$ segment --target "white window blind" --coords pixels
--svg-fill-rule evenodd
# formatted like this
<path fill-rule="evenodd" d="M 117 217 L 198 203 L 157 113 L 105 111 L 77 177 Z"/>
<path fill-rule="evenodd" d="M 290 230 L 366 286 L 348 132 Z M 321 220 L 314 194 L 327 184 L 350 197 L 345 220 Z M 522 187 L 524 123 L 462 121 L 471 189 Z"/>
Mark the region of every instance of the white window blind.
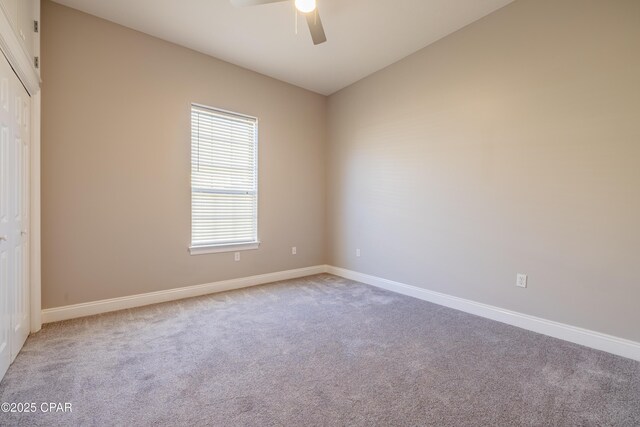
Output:
<path fill-rule="evenodd" d="M 191 176 L 192 198 L 192 247 L 199 247 L 242 244 L 257 242 L 257 120 L 254 118 L 195 105 L 191 107 L 191 143 L 192 163 Z"/>

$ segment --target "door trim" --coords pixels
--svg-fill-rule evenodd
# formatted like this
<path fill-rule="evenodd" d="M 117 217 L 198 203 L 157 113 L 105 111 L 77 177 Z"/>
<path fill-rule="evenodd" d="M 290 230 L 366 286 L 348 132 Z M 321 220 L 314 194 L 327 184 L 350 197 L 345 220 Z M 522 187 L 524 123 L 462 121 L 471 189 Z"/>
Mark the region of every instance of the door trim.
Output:
<path fill-rule="evenodd" d="M 31 96 L 31 120 L 30 179 L 30 243 L 30 251 L 29 255 L 30 271 L 30 327 L 32 333 L 37 332 L 41 329 L 42 324 L 41 315 L 41 197 L 41 169 L 40 146 L 41 137 L 40 133 L 41 109 L 41 93 L 39 90 L 36 94 Z"/>

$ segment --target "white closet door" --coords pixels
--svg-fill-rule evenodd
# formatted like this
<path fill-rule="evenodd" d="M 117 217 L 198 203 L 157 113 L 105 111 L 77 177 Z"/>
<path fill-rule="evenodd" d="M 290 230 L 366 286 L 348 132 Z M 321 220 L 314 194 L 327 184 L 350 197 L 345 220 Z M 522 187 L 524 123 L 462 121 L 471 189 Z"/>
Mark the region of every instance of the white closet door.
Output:
<path fill-rule="evenodd" d="M 30 100 L 26 91 L 4 57 L 0 53 L 0 378 L 17 355 L 29 333 L 29 242 L 28 238 L 29 220 L 29 124 Z"/>
<path fill-rule="evenodd" d="M 10 243 L 11 225 L 9 184 L 12 180 L 13 173 L 11 169 L 10 152 L 10 139 L 12 124 L 10 110 L 10 91 L 12 70 L 3 55 L 0 54 L 0 378 L 4 375 L 11 361 L 11 301 L 10 286 L 11 264 Z"/>
<path fill-rule="evenodd" d="M 28 210 L 29 206 L 29 124 L 30 101 L 28 93 L 15 74 L 12 79 L 11 104 L 14 108 L 13 145 L 12 169 L 14 170 L 13 194 L 14 222 L 14 238 L 12 248 L 14 255 L 13 265 L 14 269 L 13 287 L 12 334 L 11 342 L 12 352 L 12 360 L 16 357 L 27 338 L 30 330 L 29 319 L 29 214 Z"/>

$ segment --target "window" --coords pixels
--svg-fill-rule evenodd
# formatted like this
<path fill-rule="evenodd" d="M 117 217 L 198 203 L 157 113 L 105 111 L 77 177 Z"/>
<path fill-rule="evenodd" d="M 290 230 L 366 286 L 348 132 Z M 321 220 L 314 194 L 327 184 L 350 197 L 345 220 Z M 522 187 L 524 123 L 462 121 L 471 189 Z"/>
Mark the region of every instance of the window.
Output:
<path fill-rule="evenodd" d="M 257 236 L 257 119 L 239 114 L 218 110 L 198 105 L 191 105 L 191 171 L 192 219 L 191 254 L 197 254 L 249 249 L 256 249 L 259 243 Z"/>

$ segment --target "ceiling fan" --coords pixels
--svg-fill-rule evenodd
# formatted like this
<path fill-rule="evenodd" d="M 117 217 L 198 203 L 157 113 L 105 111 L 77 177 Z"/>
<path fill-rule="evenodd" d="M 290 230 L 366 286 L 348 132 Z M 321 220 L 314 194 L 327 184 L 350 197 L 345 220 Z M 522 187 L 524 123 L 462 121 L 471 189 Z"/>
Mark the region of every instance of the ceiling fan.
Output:
<path fill-rule="evenodd" d="M 295 6 L 298 11 L 305 15 L 314 45 L 317 45 L 326 42 L 326 37 L 318 11 L 317 12 L 316 0 L 295 0 Z M 232 5 L 237 7 L 252 6 L 280 2 L 289 0 L 230 0 Z"/>

